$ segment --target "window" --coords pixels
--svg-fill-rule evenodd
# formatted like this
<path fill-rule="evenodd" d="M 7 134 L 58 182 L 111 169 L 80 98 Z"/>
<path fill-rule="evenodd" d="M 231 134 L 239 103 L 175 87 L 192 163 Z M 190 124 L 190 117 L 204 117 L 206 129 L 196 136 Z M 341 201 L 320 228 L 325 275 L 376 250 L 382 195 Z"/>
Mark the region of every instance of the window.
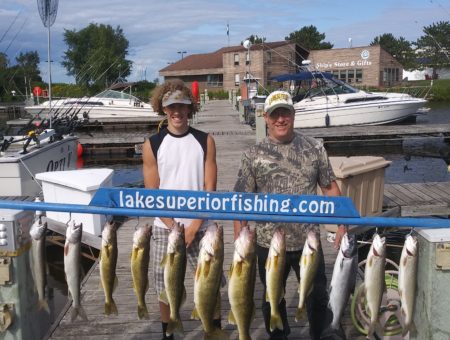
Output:
<path fill-rule="evenodd" d="M 271 51 L 267 51 L 267 64 L 273 63 L 272 62 L 272 55 Z"/>
<path fill-rule="evenodd" d="M 246 65 L 249 65 L 250 63 L 250 55 L 248 51 L 246 54 Z"/>
<path fill-rule="evenodd" d="M 345 82 L 347 77 L 347 70 L 340 70 L 340 77 L 339 79 Z"/>
<path fill-rule="evenodd" d="M 237 66 L 239 65 L 239 54 L 235 53 L 237 54 L 234 54 L 234 65 Z"/>
<path fill-rule="evenodd" d="M 239 86 L 240 82 L 240 76 L 239 74 L 235 74 L 234 78 L 235 82 L 235 86 Z"/>
<path fill-rule="evenodd" d="M 339 78 L 339 70 L 332 70 L 331 73 L 332 73 L 334 78 Z"/>
<path fill-rule="evenodd" d="M 347 82 L 350 83 L 354 83 L 355 81 L 355 71 L 354 69 L 351 69 L 347 70 Z"/>
<path fill-rule="evenodd" d="M 362 82 L 363 74 L 363 73 L 362 69 L 356 69 L 356 80 L 355 78 L 356 83 L 358 83 Z"/>
<path fill-rule="evenodd" d="M 272 75 L 272 72 L 267 72 L 267 85 L 271 85 L 272 81 L 271 79 Z"/>
<path fill-rule="evenodd" d="M 211 75 L 207 75 L 207 85 L 210 87 L 219 87 L 223 86 L 222 75 L 216 74 L 209 74 Z"/>

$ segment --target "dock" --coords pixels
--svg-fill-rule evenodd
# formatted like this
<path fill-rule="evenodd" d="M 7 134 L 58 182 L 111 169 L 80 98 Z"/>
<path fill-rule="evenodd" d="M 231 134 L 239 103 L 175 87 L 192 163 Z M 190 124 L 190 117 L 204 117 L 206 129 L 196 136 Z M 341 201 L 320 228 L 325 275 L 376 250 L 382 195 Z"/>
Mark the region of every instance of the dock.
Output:
<path fill-rule="evenodd" d="M 151 270 L 149 274 L 150 286 L 146 296 L 146 301 L 150 316 L 150 320 L 138 320 L 136 299 L 132 286 L 130 259 L 133 232 L 139 224 L 152 223 L 152 219 L 144 218 L 133 218 L 124 222 L 118 230 L 119 254 L 117 269 L 119 284 L 114 296 L 118 308 L 119 316 L 104 316 L 104 297 L 100 282 L 98 261 L 92 268 L 82 283 L 82 304 L 88 316 L 89 322 L 77 320 L 73 323 L 69 323 L 70 301 L 65 307 L 59 318 L 48 332 L 48 338 L 56 340 L 83 339 L 161 339 L 161 327 L 157 297 L 154 291 Z M 217 191 L 232 191 L 239 166 L 242 151 L 255 143 L 255 134 L 251 127 L 240 123 L 238 114 L 227 101 L 214 101 L 207 104 L 200 113 L 194 127 L 213 134 L 217 149 L 218 177 Z M 398 209 L 401 216 L 438 215 L 450 215 L 450 183 L 425 183 L 423 184 L 399 184 L 386 185 L 385 189 L 384 204 L 386 209 Z M 288 309 L 288 315 L 291 332 L 289 339 L 309 339 L 309 330 L 307 321 L 303 320 L 297 323 L 293 320 L 298 302 L 297 284 L 295 275 L 291 272 L 287 285 L 286 298 Z M 188 265 L 186 277 L 187 302 L 181 307 L 181 315 L 185 332 L 184 339 L 203 339 L 202 322 L 189 319 L 193 306 L 193 274 Z M 254 296 L 256 308 L 255 318 L 252 323 L 251 334 L 253 339 L 267 339 L 261 312 L 262 287 L 257 276 Z M 234 249 L 233 242 L 233 229 L 231 221 L 216 221 L 224 226 L 225 257 L 224 270 L 227 274 L 231 262 Z M 222 326 L 229 334 L 231 339 L 238 339 L 238 334 L 236 327 L 228 324 L 227 318 L 230 308 L 226 286 L 221 290 L 222 304 Z M 326 232 L 322 232 L 322 245 L 325 257 L 326 274 L 330 283 L 336 252 L 331 244 L 326 239 Z M 350 318 L 348 306 L 343 323 L 348 339 L 366 339 L 354 327 Z M 176 340 L 183 338 L 175 335 Z"/>

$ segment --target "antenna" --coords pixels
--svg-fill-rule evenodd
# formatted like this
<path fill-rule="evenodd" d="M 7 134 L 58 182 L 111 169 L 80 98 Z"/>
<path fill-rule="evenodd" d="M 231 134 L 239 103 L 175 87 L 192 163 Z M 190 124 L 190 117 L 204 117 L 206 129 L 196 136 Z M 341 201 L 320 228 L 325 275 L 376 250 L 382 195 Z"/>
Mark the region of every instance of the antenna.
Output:
<path fill-rule="evenodd" d="M 48 28 L 48 84 L 49 88 L 48 89 L 49 106 L 50 126 L 51 129 L 52 125 L 52 108 L 51 104 L 52 99 L 51 84 L 51 55 L 50 51 L 51 51 L 50 47 L 51 43 L 50 34 L 50 28 L 54 23 L 56 18 L 59 0 L 37 0 L 38 10 L 42 21 L 44 26 Z"/>

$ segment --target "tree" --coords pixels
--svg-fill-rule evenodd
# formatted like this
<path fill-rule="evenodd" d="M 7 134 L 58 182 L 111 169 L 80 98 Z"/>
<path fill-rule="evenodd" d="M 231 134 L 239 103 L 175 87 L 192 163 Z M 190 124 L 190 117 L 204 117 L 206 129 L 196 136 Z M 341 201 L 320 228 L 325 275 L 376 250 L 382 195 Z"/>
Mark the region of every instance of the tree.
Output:
<path fill-rule="evenodd" d="M 250 41 L 252 45 L 257 44 L 261 44 L 265 42 L 266 41 L 266 37 L 260 37 L 257 35 L 253 35 L 249 36 L 247 40 L 249 40 Z M 241 41 L 240 45 L 243 45 L 243 41 Z"/>
<path fill-rule="evenodd" d="M 433 78 L 437 78 L 437 69 L 450 65 L 450 23 L 447 21 L 441 21 L 423 28 L 424 35 L 419 38 L 416 43 L 418 55 L 429 66 L 433 68 Z"/>
<path fill-rule="evenodd" d="M 333 45 L 329 42 L 322 42 L 325 38 L 325 33 L 319 33 L 315 26 L 311 25 L 312 26 L 304 26 L 299 30 L 292 32 L 287 37 L 286 35 L 285 40 L 289 40 L 294 42 L 298 44 L 308 50 L 332 49 Z"/>
<path fill-rule="evenodd" d="M 397 61 L 403 65 L 404 69 L 411 70 L 417 68 L 417 64 L 415 55 L 412 46 L 411 42 L 407 41 L 404 37 L 396 38 L 390 33 L 386 33 L 381 35 L 374 38 L 374 39 L 370 44 L 370 46 L 379 45 L 385 50 L 393 56 Z"/>
<path fill-rule="evenodd" d="M 126 59 L 129 43 L 125 37 L 123 31 L 119 26 L 114 29 L 109 25 L 99 24 L 91 24 L 78 32 L 75 30 L 65 30 L 64 35 L 64 40 L 68 46 L 68 49 L 63 56 L 64 60 L 62 64 L 67 70 L 69 75 L 74 76 L 77 84 L 90 86 L 95 85 L 100 87 L 109 86 L 114 83 L 117 79 L 124 79 L 130 74 L 132 62 Z"/>
<path fill-rule="evenodd" d="M 39 55 L 37 51 L 22 53 L 17 57 L 16 56 L 16 61 L 20 71 L 21 75 L 32 81 L 37 81 L 41 82 L 42 80 L 40 73 L 39 67 L 40 59 Z"/>

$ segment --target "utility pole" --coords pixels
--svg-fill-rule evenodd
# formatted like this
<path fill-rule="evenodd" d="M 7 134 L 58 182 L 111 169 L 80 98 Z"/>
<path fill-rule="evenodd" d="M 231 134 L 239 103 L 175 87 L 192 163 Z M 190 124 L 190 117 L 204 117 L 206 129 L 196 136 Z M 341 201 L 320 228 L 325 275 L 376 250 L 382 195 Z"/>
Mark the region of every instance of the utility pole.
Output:
<path fill-rule="evenodd" d="M 176 53 L 181 54 L 181 59 L 183 59 L 183 55 L 187 53 L 187 51 L 179 51 Z"/>

